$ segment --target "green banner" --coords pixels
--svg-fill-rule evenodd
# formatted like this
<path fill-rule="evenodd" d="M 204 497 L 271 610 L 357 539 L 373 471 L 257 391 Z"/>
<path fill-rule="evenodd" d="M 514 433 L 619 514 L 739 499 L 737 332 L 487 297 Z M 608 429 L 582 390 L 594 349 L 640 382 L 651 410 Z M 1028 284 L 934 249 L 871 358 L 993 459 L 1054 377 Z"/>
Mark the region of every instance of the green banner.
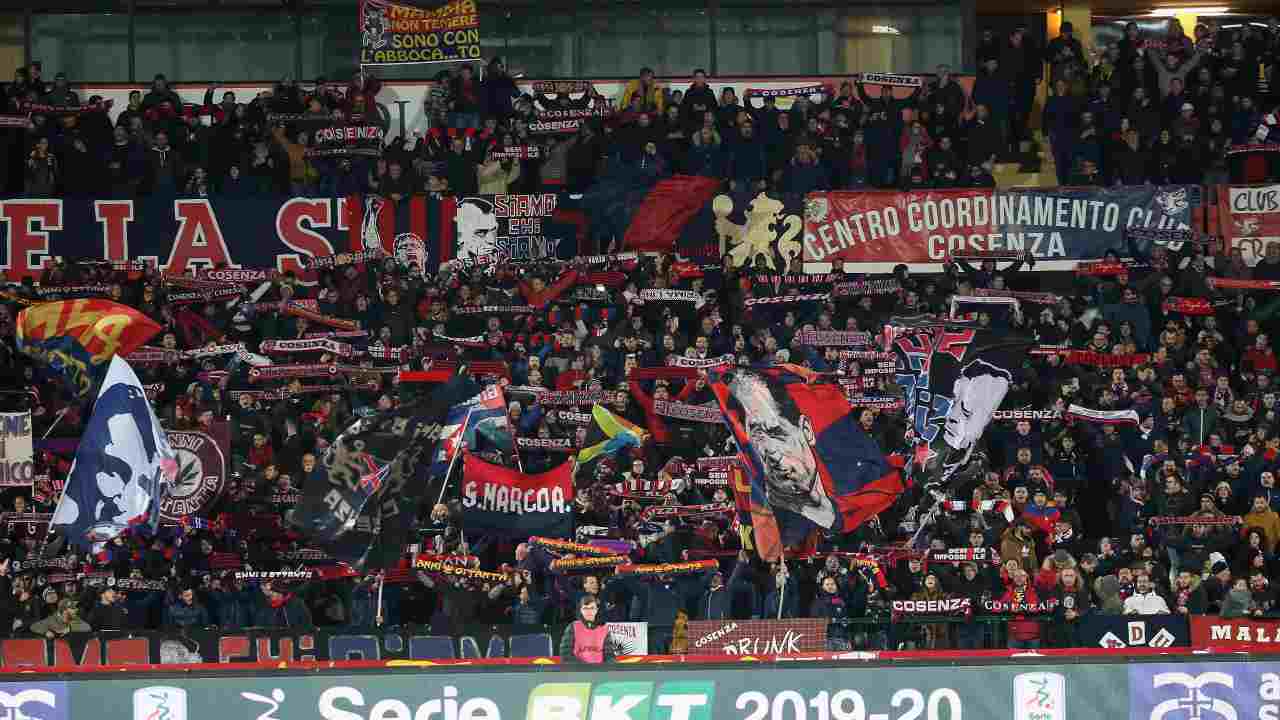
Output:
<path fill-rule="evenodd" d="M 1030 662 L 995 666 L 929 667 L 863 667 L 857 664 L 786 666 L 737 665 L 728 667 L 645 669 L 616 665 L 601 673 L 573 670 L 509 671 L 483 668 L 387 670 L 364 674 L 281 674 L 255 677 L 117 677 L 70 681 L 70 720 L 113 718 L 192 720 L 409 720 L 959 720 L 965 718 L 1031 720 L 1112 720 L 1129 715 L 1127 674 L 1114 665 L 1039 665 Z"/>

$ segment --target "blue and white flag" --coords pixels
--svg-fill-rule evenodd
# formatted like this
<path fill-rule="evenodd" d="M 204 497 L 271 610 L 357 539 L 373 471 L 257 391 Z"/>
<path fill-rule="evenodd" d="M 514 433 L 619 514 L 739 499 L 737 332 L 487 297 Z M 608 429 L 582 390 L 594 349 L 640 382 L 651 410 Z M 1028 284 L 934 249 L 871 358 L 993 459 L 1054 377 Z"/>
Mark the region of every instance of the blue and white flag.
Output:
<path fill-rule="evenodd" d="M 124 358 L 113 356 L 88 424 L 80 441 L 64 493 L 53 515 L 51 529 L 64 533 L 68 542 L 83 549 L 92 549 L 119 535 L 130 525 L 144 525 L 153 529 L 158 525 L 161 495 L 173 484 L 177 469 L 176 457 L 135 373 Z"/>

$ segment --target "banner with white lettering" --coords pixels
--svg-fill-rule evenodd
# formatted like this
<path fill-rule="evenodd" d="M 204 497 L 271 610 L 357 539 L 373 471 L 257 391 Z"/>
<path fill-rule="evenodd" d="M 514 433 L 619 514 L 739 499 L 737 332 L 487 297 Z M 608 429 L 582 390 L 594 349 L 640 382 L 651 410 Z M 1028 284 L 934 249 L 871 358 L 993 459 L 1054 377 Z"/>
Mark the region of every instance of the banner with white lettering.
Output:
<path fill-rule="evenodd" d="M 1143 616 L 1123 615 L 1116 616 L 1091 613 L 1081 618 L 1078 636 L 1082 647 L 1124 648 L 1141 647 L 1162 648 L 1189 646 L 1191 638 L 1187 615 L 1147 615 Z"/>
<path fill-rule="evenodd" d="M 1280 242 L 1280 184 L 1260 186 L 1218 186 L 1219 224 L 1224 246 L 1222 252 L 1227 255 L 1236 248 L 1240 249 L 1246 262 L 1250 265 L 1256 265 L 1265 254 L 1266 246 L 1271 243 Z"/>
<path fill-rule="evenodd" d="M 481 59 L 480 40 L 480 27 L 475 0 L 455 0 L 429 9 L 385 0 L 363 0 L 359 3 L 360 65 L 398 65 L 477 60 Z"/>
<path fill-rule="evenodd" d="M 1029 251 L 1037 260 L 1088 260 L 1101 258 L 1108 249 L 1127 254 L 1124 231 L 1131 228 L 1186 229 L 1192 225 L 1192 210 L 1201 206 L 1200 186 L 1135 187 L 1103 188 L 1035 188 L 998 191 L 971 189 L 933 190 L 918 192 L 854 191 L 809 194 L 806 204 L 804 262 L 814 263 L 878 263 L 933 263 L 945 261 L 949 254 L 962 251 Z"/>
<path fill-rule="evenodd" d="M 828 619 L 823 618 L 783 620 L 701 620 L 688 622 L 688 653 L 695 655 L 717 655 L 752 656 L 822 651 L 826 649 Z"/>
<path fill-rule="evenodd" d="M 553 193 L 536 194 L 467 196 L 458 199 L 455 213 L 452 242 L 443 245 L 452 248 L 451 259 L 465 263 L 492 263 L 569 259 L 577 255 L 576 226 L 554 220 L 560 197 Z"/>
<path fill-rule="evenodd" d="M 1190 617 L 1190 633 L 1192 645 L 1196 647 L 1228 648 L 1261 644 L 1272 644 L 1280 642 L 1280 619 L 1238 617 L 1229 619 L 1216 616 L 1194 615 Z"/>
<path fill-rule="evenodd" d="M 643 656 L 648 654 L 648 623 L 643 621 L 636 622 L 613 622 L 607 623 L 609 637 L 617 644 L 619 656 Z"/>
<path fill-rule="evenodd" d="M 524 474 L 516 470 L 488 463 L 469 453 L 465 453 L 463 463 L 462 499 L 465 527 L 482 533 L 524 538 L 533 535 L 560 538 L 572 538 L 574 489 L 572 479 L 573 462 L 568 461 L 549 471 L 539 474 Z"/>
<path fill-rule="evenodd" d="M 0 486 L 32 486 L 35 478 L 33 459 L 32 424 L 30 411 L 20 413 L 0 413 Z"/>

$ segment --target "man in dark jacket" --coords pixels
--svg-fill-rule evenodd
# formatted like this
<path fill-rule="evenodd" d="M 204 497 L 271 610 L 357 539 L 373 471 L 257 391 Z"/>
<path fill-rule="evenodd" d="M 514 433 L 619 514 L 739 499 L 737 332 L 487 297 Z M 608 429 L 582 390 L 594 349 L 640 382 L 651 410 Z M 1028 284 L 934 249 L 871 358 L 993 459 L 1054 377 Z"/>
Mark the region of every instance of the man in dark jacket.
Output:
<path fill-rule="evenodd" d="M 1059 580 L 1051 596 L 1057 600 L 1057 606 L 1054 612 L 1053 638 L 1060 647 L 1080 647 L 1079 631 L 1081 618 L 1088 614 L 1092 606 L 1091 593 L 1075 567 L 1066 567 L 1059 572 Z"/>
<path fill-rule="evenodd" d="M 175 194 L 182 189 L 185 178 L 184 163 L 180 153 L 169 143 L 168 132 L 160 131 L 155 134 L 155 143 L 147 153 L 145 162 L 146 172 L 145 187 L 153 194 Z"/>
<path fill-rule="evenodd" d="M 253 625 L 260 627 L 296 627 L 309 628 L 314 626 L 309 608 L 295 594 L 286 592 L 281 588 L 271 585 L 264 587 L 264 595 L 255 611 Z"/>
<path fill-rule="evenodd" d="M 931 107 L 942 104 L 947 117 L 959 117 L 966 105 L 966 98 L 963 88 L 952 78 L 950 67 L 941 63 L 937 68 L 936 80 L 931 83 L 925 105 Z"/>
<path fill-rule="evenodd" d="M 128 620 L 127 609 L 119 602 L 115 589 L 109 587 L 101 592 L 98 602 L 90 611 L 86 619 L 92 627 L 98 630 L 120 630 L 128 628 Z"/>
<path fill-rule="evenodd" d="M 984 597 L 992 593 L 993 583 L 990 577 L 985 577 L 979 573 L 977 565 L 972 562 L 967 562 L 962 565 L 960 576 L 953 579 L 948 590 L 955 596 L 969 599 L 976 615 Z M 986 625 L 971 619 L 958 627 L 957 646 L 962 649 L 977 649 L 986 647 Z"/>
<path fill-rule="evenodd" d="M 194 589 L 187 587 L 180 591 L 178 595 L 170 601 L 166 607 L 165 625 L 178 628 L 205 627 L 210 624 L 210 617 L 204 605 L 197 601 Z"/>
<path fill-rule="evenodd" d="M 1000 65 L 1012 88 L 1010 115 L 1010 139 L 1014 152 L 1019 151 L 1019 143 L 1027 137 L 1027 126 L 1035 94 L 1035 89 L 1042 76 L 1042 63 L 1038 53 L 1033 50 L 1026 38 L 1026 25 L 1020 25 L 1012 32 L 1001 56 Z"/>
<path fill-rule="evenodd" d="M 705 69 L 696 69 L 693 74 L 693 83 L 685 93 L 680 106 L 680 118 L 681 126 L 689 133 L 695 132 L 703 126 L 705 113 L 709 111 L 714 112 L 719 108 L 714 91 L 707 85 Z"/>

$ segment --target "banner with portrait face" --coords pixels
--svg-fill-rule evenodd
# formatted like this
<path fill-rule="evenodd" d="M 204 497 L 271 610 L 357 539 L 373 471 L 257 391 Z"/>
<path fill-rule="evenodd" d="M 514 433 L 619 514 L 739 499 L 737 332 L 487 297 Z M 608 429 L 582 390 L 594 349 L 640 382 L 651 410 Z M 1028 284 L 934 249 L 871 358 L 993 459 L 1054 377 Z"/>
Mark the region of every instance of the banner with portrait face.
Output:
<path fill-rule="evenodd" d="M 453 258 L 465 264 L 513 263 L 573 258 L 577 252 L 577 226 L 555 221 L 555 216 L 561 197 L 552 193 L 538 194 L 519 194 L 466 196 L 459 199 L 455 210 L 452 242 Z"/>

